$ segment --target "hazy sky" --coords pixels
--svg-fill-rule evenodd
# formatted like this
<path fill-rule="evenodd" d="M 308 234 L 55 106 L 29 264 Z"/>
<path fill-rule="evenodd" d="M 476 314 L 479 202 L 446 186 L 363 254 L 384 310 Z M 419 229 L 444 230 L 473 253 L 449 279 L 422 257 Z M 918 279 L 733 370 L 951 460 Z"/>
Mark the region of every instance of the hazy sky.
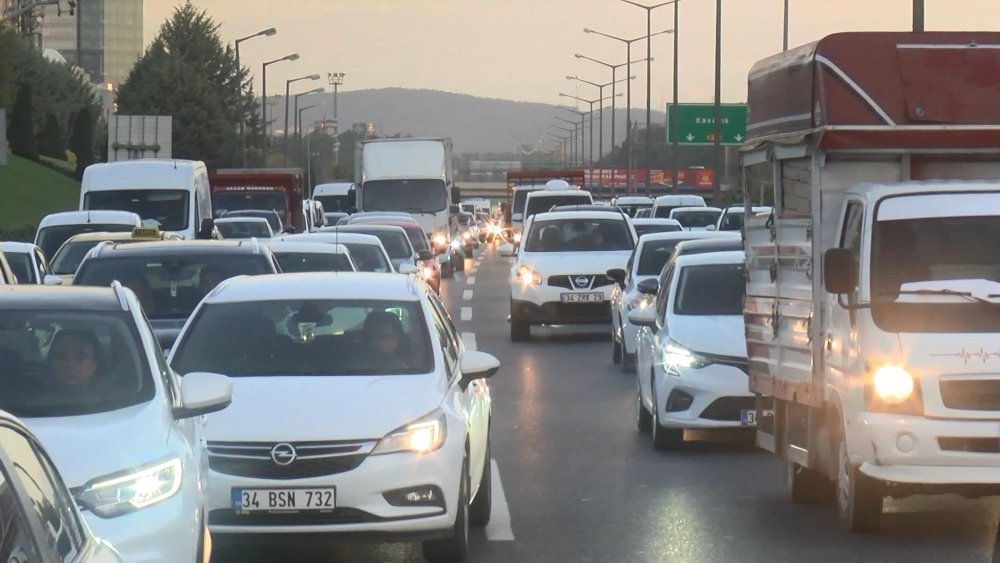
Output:
<path fill-rule="evenodd" d="M 625 61 L 625 44 L 581 31 L 586 27 L 628 39 L 646 35 L 645 10 L 614 0 L 200 0 L 193 3 L 209 12 L 220 24 L 225 42 L 274 26 L 279 34 L 241 43 L 241 61 L 255 73 L 255 92 L 260 93 L 260 63 L 298 51 L 301 60 L 276 64 L 268 67 L 268 95 L 283 92 L 285 79 L 320 72 L 325 86 L 327 72 L 346 72 L 343 88 L 351 90 L 392 86 L 436 89 L 488 97 L 551 103 L 570 102 L 557 96 L 560 91 L 596 100 L 596 88 L 567 81 L 565 75 L 577 75 L 593 82 L 610 82 L 611 69 L 573 57 L 576 52 L 614 64 Z M 783 0 L 723 0 L 723 102 L 744 101 L 747 71 L 754 62 L 781 49 Z M 834 32 L 852 30 L 909 30 L 912 0 L 790 0 L 790 47 L 810 42 Z M 680 102 L 711 101 L 713 96 L 715 3 L 711 0 L 680 0 Z M 928 30 L 1000 30 L 1000 0 L 926 0 L 926 26 Z M 653 106 L 661 110 L 671 97 L 673 37 L 665 35 L 652 38 Z M 149 42 L 180 0 L 145 0 L 145 39 Z M 633 107 L 645 106 L 645 64 L 633 66 Z M 673 27 L 673 6 L 653 11 L 653 32 Z M 645 41 L 633 43 L 633 61 L 645 56 Z M 624 67 L 617 76 L 624 79 Z"/>

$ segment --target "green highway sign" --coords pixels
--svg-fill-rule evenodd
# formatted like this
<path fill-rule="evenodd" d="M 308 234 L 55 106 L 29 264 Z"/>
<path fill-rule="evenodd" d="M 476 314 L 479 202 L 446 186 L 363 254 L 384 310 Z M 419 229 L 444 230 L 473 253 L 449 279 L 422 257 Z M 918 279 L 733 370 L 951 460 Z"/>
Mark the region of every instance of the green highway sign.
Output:
<path fill-rule="evenodd" d="M 678 144 L 697 145 L 714 144 L 714 131 L 715 109 L 713 104 L 679 104 L 676 108 L 676 133 L 673 127 L 675 105 L 667 104 L 667 143 L 673 143 L 676 134 Z M 747 116 L 747 104 L 721 104 L 721 145 L 740 145 L 746 140 Z"/>

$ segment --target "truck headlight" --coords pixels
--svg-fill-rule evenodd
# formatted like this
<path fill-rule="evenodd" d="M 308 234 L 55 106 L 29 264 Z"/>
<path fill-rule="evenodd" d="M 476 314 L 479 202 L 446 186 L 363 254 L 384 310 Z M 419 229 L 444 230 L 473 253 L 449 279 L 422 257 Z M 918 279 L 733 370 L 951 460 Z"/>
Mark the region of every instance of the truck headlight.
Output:
<path fill-rule="evenodd" d="M 530 266 L 524 265 L 517 266 L 517 280 L 523 285 L 541 285 L 541 275 L 533 270 Z"/>
<path fill-rule="evenodd" d="M 897 404 L 906 401 L 913 393 L 915 386 L 913 378 L 906 370 L 901 367 L 892 365 L 884 365 L 874 373 L 873 384 L 875 393 L 880 400 L 892 404 Z"/>
<path fill-rule="evenodd" d="M 100 478 L 86 485 L 75 495 L 79 503 L 99 516 L 105 518 L 110 518 L 138 510 L 155 504 L 167 499 L 176 494 L 181 485 L 182 475 L 182 465 L 179 457 L 148 467 Z"/>
<path fill-rule="evenodd" d="M 448 241 L 446 235 L 442 233 L 438 233 L 434 235 L 433 240 L 434 244 L 438 247 L 442 247 L 446 246 Z"/>
<path fill-rule="evenodd" d="M 412 452 L 422 454 L 433 452 L 438 449 L 444 444 L 446 437 L 446 421 L 444 413 L 439 409 L 430 414 L 395 430 L 382 438 L 372 451 L 371 455 L 385 454 L 403 452 Z"/>
<path fill-rule="evenodd" d="M 676 368 L 685 368 L 700 369 L 709 365 L 711 362 L 702 356 L 673 341 L 667 341 L 665 345 L 659 350 L 659 362 L 664 369 L 669 372 L 671 371 L 676 372 Z"/>
<path fill-rule="evenodd" d="M 520 243 L 522 239 L 522 234 L 521 232 L 517 232 L 513 234 L 513 239 L 515 243 L 516 244 Z"/>

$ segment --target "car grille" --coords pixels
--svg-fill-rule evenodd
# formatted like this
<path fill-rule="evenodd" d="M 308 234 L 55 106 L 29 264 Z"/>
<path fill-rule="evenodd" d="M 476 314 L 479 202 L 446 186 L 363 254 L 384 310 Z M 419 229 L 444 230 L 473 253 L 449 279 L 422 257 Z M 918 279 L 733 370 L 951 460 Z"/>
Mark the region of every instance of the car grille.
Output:
<path fill-rule="evenodd" d="M 1000 379 L 992 379 L 988 380 L 944 380 L 940 382 L 941 395 L 944 406 L 951 409 L 985 411 L 993 411 L 1000 410 Z"/>
<path fill-rule="evenodd" d="M 701 413 L 700 418 L 719 421 L 741 421 L 741 411 L 745 409 L 755 409 L 755 397 L 724 397 L 715 400 Z"/>
<path fill-rule="evenodd" d="M 1000 453 L 1000 438 L 967 438 L 942 437 L 938 438 L 940 449 L 947 451 L 953 451 L 979 453 Z"/>
<path fill-rule="evenodd" d="M 360 465 L 376 445 L 376 441 L 333 441 L 323 442 L 260 443 L 254 442 L 209 442 L 208 447 L 210 469 L 219 473 L 241 477 L 284 480 L 289 479 L 300 479 L 341 473 L 352 470 Z M 289 447 L 295 452 L 294 459 L 282 465 L 288 458 Z M 271 455 L 277 447 L 286 457 Z"/>
<path fill-rule="evenodd" d="M 593 289 L 597 289 L 611 285 L 616 282 L 604 274 L 575 274 L 573 275 L 559 275 L 549 276 L 547 280 L 547 285 L 553 287 L 558 287 L 572 290 Z M 574 281 L 578 278 L 587 278 L 587 284 L 574 285 Z"/>

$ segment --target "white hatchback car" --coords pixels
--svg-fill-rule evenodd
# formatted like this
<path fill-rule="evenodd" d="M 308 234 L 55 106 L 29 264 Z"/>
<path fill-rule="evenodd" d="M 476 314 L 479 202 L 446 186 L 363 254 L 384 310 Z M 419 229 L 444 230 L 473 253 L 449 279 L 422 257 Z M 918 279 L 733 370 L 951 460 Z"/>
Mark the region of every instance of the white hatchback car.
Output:
<path fill-rule="evenodd" d="M 329 244 L 317 242 L 307 242 L 283 240 L 278 241 L 272 240 L 267 243 L 279 264 L 282 273 L 323 272 L 347 272 L 358 271 L 346 246 L 339 244 Z"/>
<path fill-rule="evenodd" d="M 98 536 L 112 543 L 127 562 L 202 561 L 209 544 L 206 540 L 205 488 L 208 475 L 208 456 L 202 444 L 202 415 L 227 407 L 232 397 L 228 379 L 218 374 L 190 373 L 181 382 L 167 366 L 155 338 L 134 294 L 114 281 L 112 288 L 25 286 L 0 287 L 0 390 L 0 408 L 18 416 L 42 442 L 83 510 L 88 524 Z"/>
<path fill-rule="evenodd" d="M 685 241 L 709 239 L 740 239 L 738 233 L 722 233 L 699 231 L 679 231 L 642 235 L 624 270 L 608 270 L 607 275 L 617 282 L 611 289 L 610 299 L 612 319 L 611 333 L 612 339 L 612 359 L 614 364 L 621 364 L 624 372 L 632 373 L 635 367 L 636 339 L 638 332 L 638 327 L 628 321 L 629 312 L 634 309 L 652 306 L 657 290 L 656 284 L 648 285 L 647 280 L 656 281 L 661 275 L 665 266 L 677 245 Z M 646 281 L 646 288 L 640 287 Z"/>
<path fill-rule="evenodd" d="M 367 272 L 388 273 L 394 273 L 393 264 L 382 243 L 377 236 L 357 233 L 321 232 L 284 235 L 275 239 L 279 241 L 319 243 L 338 245 L 342 245 L 348 249 L 357 271 Z"/>
<path fill-rule="evenodd" d="M 715 226 L 717 221 L 723 212 L 721 208 L 703 206 L 697 207 L 682 207 L 673 209 L 670 213 L 670 218 L 677 220 L 685 230 L 694 231 L 715 230 Z"/>
<path fill-rule="evenodd" d="M 744 254 L 741 250 L 680 256 L 668 265 L 663 286 L 657 294 L 655 307 L 631 310 L 629 321 L 640 327 L 637 343 L 637 424 L 640 431 L 652 431 L 654 447 L 664 449 L 678 445 L 683 439 L 683 429 L 712 429 L 755 426 L 754 395 L 750 393 L 743 316 L 744 276 Z"/>
<path fill-rule="evenodd" d="M 624 268 L 635 245 L 636 237 L 629 219 L 619 210 L 603 211 L 559 211 L 532 215 L 525 226 L 525 235 L 510 273 L 510 336 L 512 341 L 524 341 L 530 339 L 530 326 L 542 324 L 602 324 L 610 321 L 609 299 L 615 282 L 607 274 L 607 270 Z M 505 243 L 499 251 L 504 256 L 514 255 L 514 246 Z"/>
<path fill-rule="evenodd" d="M 312 534 L 319 540 L 332 534 L 367 535 L 386 541 L 423 539 L 424 553 L 430 560 L 459 560 L 466 554 L 469 525 L 483 525 L 489 520 L 491 499 L 490 440 L 491 397 L 485 380 L 499 368 L 499 361 L 485 353 L 466 350 L 441 302 L 427 285 L 410 276 L 355 273 L 347 274 L 290 274 L 235 278 L 223 282 L 199 304 L 171 353 L 170 364 L 182 372 L 213 369 L 231 376 L 238 399 L 231 409 L 209 417 L 208 444 L 210 457 L 209 524 L 215 538 L 245 544 L 255 534 Z"/>

